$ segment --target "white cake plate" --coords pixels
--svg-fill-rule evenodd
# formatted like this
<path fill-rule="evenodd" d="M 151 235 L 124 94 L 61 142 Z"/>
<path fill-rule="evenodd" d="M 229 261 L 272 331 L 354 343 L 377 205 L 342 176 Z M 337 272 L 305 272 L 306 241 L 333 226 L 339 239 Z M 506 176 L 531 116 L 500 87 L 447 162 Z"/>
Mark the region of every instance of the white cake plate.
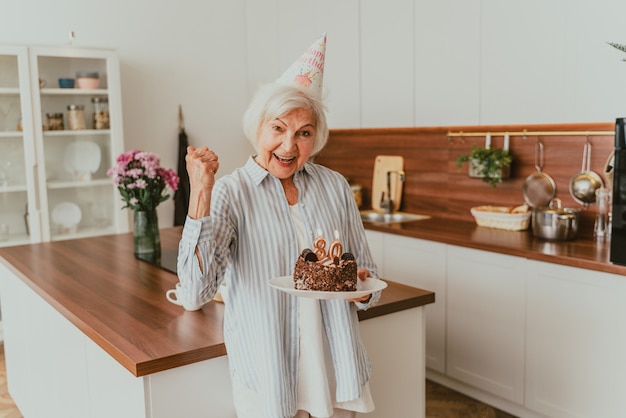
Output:
<path fill-rule="evenodd" d="M 351 291 L 338 292 L 324 291 L 298 290 L 294 288 L 294 280 L 292 275 L 274 278 L 269 281 L 270 286 L 277 289 L 296 296 L 308 298 L 328 300 L 337 299 L 350 299 L 359 298 L 384 289 L 387 287 L 387 283 L 382 280 L 369 278 L 365 280 L 357 280 L 357 291 Z"/>

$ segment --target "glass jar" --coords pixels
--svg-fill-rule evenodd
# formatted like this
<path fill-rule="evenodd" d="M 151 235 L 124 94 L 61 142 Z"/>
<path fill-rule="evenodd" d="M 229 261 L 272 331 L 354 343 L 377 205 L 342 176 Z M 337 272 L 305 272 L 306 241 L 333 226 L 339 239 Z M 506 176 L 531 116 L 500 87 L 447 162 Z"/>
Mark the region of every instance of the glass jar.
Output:
<path fill-rule="evenodd" d="M 68 114 L 68 128 L 71 130 L 81 130 L 86 129 L 84 110 L 84 105 L 76 105 L 72 104 L 67 106 Z"/>
<path fill-rule="evenodd" d="M 612 194 L 611 190 L 607 188 L 600 188 L 595 191 L 597 207 L 597 213 L 594 228 L 594 237 L 597 239 L 606 240 L 610 237 L 611 229 L 611 216 Z"/>
<path fill-rule="evenodd" d="M 110 127 L 109 115 L 108 104 L 108 98 L 95 97 L 91 100 L 94 105 L 93 122 L 93 129 L 109 129 Z"/>
<path fill-rule="evenodd" d="M 47 130 L 64 130 L 64 121 L 63 114 L 61 113 L 48 113 L 46 114 L 47 122 Z"/>

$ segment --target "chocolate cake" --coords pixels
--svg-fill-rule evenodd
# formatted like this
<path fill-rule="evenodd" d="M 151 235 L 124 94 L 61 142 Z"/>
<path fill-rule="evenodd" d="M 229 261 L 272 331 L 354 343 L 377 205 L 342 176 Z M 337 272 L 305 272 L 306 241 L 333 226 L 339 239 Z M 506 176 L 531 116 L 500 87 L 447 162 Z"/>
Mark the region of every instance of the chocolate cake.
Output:
<path fill-rule="evenodd" d="M 305 249 L 297 259 L 294 271 L 294 277 L 295 289 L 300 290 L 323 291 L 341 292 L 344 291 L 356 291 L 357 277 L 357 266 L 354 257 L 351 253 L 343 253 L 340 259 L 338 256 L 333 259 L 318 260 L 317 256 L 311 249 Z"/>

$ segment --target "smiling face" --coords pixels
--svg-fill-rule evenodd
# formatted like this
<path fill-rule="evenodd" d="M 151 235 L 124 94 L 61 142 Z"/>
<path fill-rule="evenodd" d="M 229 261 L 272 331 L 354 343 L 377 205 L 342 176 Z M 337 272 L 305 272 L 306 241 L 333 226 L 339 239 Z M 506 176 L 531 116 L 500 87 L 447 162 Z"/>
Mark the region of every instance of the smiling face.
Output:
<path fill-rule="evenodd" d="M 297 108 L 267 122 L 260 126 L 258 144 L 258 154 L 255 158 L 256 162 L 277 178 L 284 179 L 291 178 L 308 160 L 311 155 L 317 134 L 314 114 L 312 110 L 304 108 Z"/>

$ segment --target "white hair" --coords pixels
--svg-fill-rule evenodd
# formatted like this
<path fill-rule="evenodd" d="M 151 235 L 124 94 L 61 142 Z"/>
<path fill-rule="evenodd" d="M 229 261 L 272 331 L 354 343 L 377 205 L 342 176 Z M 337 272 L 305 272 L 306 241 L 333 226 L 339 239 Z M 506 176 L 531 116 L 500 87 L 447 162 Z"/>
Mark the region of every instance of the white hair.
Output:
<path fill-rule="evenodd" d="M 326 118 L 326 110 L 322 101 L 314 97 L 299 87 L 272 83 L 262 87 L 253 98 L 243 116 L 243 129 L 245 135 L 258 153 L 259 132 L 262 126 L 271 120 L 278 118 L 296 109 L 308 109 L 312 111 L 315 121 L 316 135 L 311 156 L 316 154 L 326 145 L 329 133 Z"/>

